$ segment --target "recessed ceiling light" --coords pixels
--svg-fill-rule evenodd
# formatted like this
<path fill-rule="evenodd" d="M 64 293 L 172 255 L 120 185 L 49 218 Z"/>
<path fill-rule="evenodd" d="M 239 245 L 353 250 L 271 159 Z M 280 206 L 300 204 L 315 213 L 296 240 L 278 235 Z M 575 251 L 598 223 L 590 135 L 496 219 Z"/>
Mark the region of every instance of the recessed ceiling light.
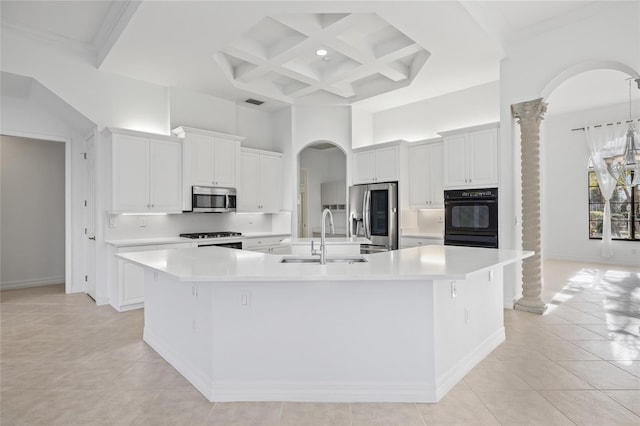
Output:
<path fill-rule="evenodd" d="M 323 48 L 316 50 L 316 54 L 319 56 L 323 56 L 327 55 L 328 51 L 325 49 L 321 49 Z"/>

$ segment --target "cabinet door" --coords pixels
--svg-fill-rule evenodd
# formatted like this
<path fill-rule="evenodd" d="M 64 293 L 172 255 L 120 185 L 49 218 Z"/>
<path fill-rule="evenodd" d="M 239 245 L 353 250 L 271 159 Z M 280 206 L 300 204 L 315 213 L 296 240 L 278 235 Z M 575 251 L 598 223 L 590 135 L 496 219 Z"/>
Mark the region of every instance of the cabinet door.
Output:
<path fill-rule="evenodd" d="M 376 164 L 375 159 L 375 151 L 367 151 L 363 152 L 354 153 L 353 158 L 353 183 L 355 184 L 370 183 L 375 181 L 376 174 L 375 171 Z"/>
<path fill-rule="evenodd" d="M 410 178 L 409 185 L 409 202 L 412 207 L 428 207 L 430 199 L 429 183 L 430 167 L 430 147 L 428 144 L 410 148 L 409 163 L 409 174 Z"/>
<path fill-rule="evenodd" d="M 448 137 L 444 141 L 444 186 L 449 187 L 464 186 L 468 184 L 468 179 L 466 169 L 466 136 L 464 135 Z"/>
<path fill-rule="evenodd" d="M 215 146 L 213 164 L 214 175 L 213 184 L 217 186 L 235 188 L 236 186 L 236 168 L 237 142 L 232 140 L 219 139 L 215 139 L 214 146 Z"/>
<path fill-rule="evenodd" d="M 150 140 L 150 196 L 151 210 L 157 212 L 180 212 L 182 203 L 182 163 L 181 154 L 182 148 L 180 143 L 161 140 Z"/>
<path fill-rule="evenodd" d="M 149 147 L 147 139 L 132 136 L 114 135 L 112 141 L 113 145 L 112 150 L 112 210 L 124 212 L 145 212 L 149 210 Z"/>
<path fill-rule="evenodd" d="M 444 208 L 444 188 L 443 143 L 437 143 L 430 145 L 429 154 L 429 176 L 430 188 L 429 207 L 434 208 Z"/>
<path fill-rule="evenodd" d="M 321 205 L 323 206 L 327 205 L 336 204 L 334 201 L 336 197 L 335 191 L 336 187 L 334 182 L 325 182 L 321 184 Z"/>
<path fill-rule="evenodd" d="M 398 181 L 398 169 L 397 171 L 399 150 L 397 147 L 390 147 L 376 150 L 375 153 L 376 174 L 375 181 L 379 182 Z"/>
<path fill-rule="evenodd" d="M 123 261 L 122 270 L 121 290 L 120 295 L 121 296 L 120 305 L 124 306 L 136 303 L 140 303 L 144 301 L 144 268 L 134 263 Z"/>
<path fill-rule="evenodd" d="M 280 157 L 268 155 L 260 155 L 259 162 L 259 193 L 258 195 L 260 207 L 259 211 L 266 212 L 278 212 L 281 207 L 281 170 L 282 162 Z"/>
<path fill-rule="evenodd" d="M 497 185 L 497 130 L 488 130 L 469 134 L 468 141 L 468 163 L 469 172 L 468 176 L 469 182 L 473 186 Z"/>
<path fill-rule="evenodd" d="M 241 162 L 240 185 L 237 196 L 237 211 L 254 212 L 258 211 L 258 185 L 259 179 L 258 175 L 259 171 L 259 154 L 254 153 L 242 152 L 241 155 Z"/>
<path fill-rule="evenodd" d="M 191 185 L 209 186 L 214 185 L 214 166 L 213 162 L 214 154 L 214 141 L 212 137 L 196 134 L 190 134 L 187 136 L 190 147 L 190 167 Z"/>
<path fill-rule="evenodd" d="M 343 205 L 346 207 L 347 202 L 346 187 L 346 182 L 344 181 L 337 181 L 339 182 L 335 182 L 335 202 L 331 204 Z"/>

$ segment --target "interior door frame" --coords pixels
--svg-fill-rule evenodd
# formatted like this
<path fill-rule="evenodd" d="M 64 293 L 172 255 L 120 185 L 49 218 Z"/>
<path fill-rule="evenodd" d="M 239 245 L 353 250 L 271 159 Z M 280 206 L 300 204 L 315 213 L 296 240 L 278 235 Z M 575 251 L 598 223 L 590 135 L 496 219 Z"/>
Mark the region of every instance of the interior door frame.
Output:
<path fill-rule="evenodd" d="M 72 284 L 73 276 L 72 265 L 73 241 L 72 225 L 71 218 L 72 204 L 71 200 L 72 196 L 71 174 L 72 152 L 72 139 L 60 136 L 26 132 L 0 128 L 0 135 L 10 136 L 49 141 L 57 143 L 64 143 L 65 155 L 65 293 L 72 293 Z"/>

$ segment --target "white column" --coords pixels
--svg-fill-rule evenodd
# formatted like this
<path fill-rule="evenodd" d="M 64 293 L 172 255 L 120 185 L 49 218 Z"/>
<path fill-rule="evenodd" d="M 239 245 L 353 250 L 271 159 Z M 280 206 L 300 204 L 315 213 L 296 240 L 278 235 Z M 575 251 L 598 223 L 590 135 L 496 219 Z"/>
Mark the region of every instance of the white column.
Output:
<path fill-rule="evenodd" d="M 522 250 L 530 250 L 535 252 L 534 256 L 528 258 L 523 261 L 522 275 L 523 281 L 522 289 L 523 297 L 516 302 L 514 308 L 520 310 L 542 314 L 547 309 L 547 305 L 541 300 L 542 286 L 541 243 L 541 236 L 540 225 L 541 221 L 540 194 L 540 123 L 546 110 L 547 104 L 540 99 L 515 104 L 511 106 L 513 116 L 517 119 L 520 126 L 521 134 L 522 219 Z"/>

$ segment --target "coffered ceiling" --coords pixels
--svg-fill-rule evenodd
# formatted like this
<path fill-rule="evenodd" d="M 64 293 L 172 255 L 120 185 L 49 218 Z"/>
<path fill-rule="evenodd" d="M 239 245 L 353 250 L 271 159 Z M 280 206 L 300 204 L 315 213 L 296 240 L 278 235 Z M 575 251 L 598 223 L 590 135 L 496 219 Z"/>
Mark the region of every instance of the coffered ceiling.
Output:
<path fill-rule="evenodd" d="M 499 63 L 511 42 L 562 26 L 579 18 L 603 12 L 612 2 L 599 1 L 241 1 L 1 1 L 2 32 L 12 31 L 61 49 L 80 51 L 91 64 L 102 71 L 165 86 L 193 90 L 240 102 L 250 97 L 266 102 L 259 108 L 273 110 L 288 104 L 354 104 L 363 109 L 378 111 L 499 80 Z M 320 47 L 328 51 L 324 58 L 315 54 Z"/>

